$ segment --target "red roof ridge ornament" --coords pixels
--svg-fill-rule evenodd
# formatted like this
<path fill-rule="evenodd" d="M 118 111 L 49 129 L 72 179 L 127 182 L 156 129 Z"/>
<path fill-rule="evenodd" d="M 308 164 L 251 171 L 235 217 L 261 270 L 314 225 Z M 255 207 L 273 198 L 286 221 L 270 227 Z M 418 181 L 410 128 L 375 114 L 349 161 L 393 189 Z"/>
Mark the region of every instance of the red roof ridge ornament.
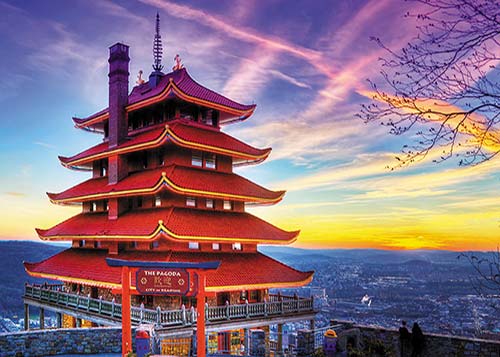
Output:
<path fill-rule="evenodd" d="M 136 83 L 137 85 L 141 85 L 145 83 L 145 81 L 142 77 L 143 71 L 141 70 L 139 70 Z"/>
<path fill-rule="evenodd" d="M 181 58 L 178 53 L 174 58 L 175 63 L 173 67 L 172 68 L 173 71 L 177 71 L 183 69 L 184 67 L 184 66 L 181 62 Z"/>

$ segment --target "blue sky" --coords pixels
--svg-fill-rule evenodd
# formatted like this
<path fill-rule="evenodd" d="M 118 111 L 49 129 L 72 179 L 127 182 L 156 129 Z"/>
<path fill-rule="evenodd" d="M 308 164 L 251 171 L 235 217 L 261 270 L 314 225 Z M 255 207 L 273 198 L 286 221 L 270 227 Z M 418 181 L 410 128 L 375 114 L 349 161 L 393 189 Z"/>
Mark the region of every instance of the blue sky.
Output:
<path fill-rule="evenodd" d="M 150 73 L 155 13 L 160 12 L 165 68 L 173 66 L 173 58 L 178 52 L 192 77 L 204 85 L 240 102 L 257 104 L 257 111 L 248 121 L 223 129 L 257 147 L 274 147 L 270 158 L 263 164 L 237 170 L 241 174 L 272 189 L 288 189 L 286 199 L 277 206 L 251 209 L 253 213 L 286 229 L 303 229 L 297 245 L 308 247 L 348 247 L 460 249 L 494 249 L 499 242 L 499 159 L 470 168 L 460 168 L 452 161 L 437 165 L 429 158 L 410 167 L 390 172 L 384 167 L 396 164 L 394 159 L 404 142 L 412 138 L 412 133 L 402 138 L 388 136 L 386 128 L 373 124 L 367 125 L 354 116 L 367 101 L 367 78 L 377 78 L 379 70 L 378 58 L 385 54 L 369 37 L 379 37 L 396 50 L 415 36 L 415 22 L 402 16 L 415 4 L 392 0 L 350 1 L 193 1 L 181 2 L 157 0 L 121 1 L 0 1 L 0 64 L 3 78 L 0 82 L 0 102 L 2 106 L 0 153 L 1 213 L 0 236 L 6 239 L 36 239 L 34 227 L 46 228 L 77 212 L 77 208 L 52 206 L 45 195 L 46 191 L 57 192 L 88 178 L 88 174 L 65 169 L 59 163 L 57 155 L 69 156 L 97 143 L 101 137 L 73 128 L 71 116 L 85 117 L 107 106 L 107 69 L 108 47 L 119 40 L 131 46 L 130 88 L 140 69 Z"/>

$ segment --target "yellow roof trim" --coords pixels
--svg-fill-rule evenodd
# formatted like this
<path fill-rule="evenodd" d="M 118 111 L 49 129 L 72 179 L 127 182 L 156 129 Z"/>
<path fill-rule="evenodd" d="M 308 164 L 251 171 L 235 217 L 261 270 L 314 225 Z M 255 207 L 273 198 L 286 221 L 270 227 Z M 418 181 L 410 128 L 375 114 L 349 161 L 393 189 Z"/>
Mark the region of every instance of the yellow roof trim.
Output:
<path fill-rule="evenodd" d="M 139 149 L 151 149 L 163 145 L 167 136 L 172 139 L 172 141 L 182 147 L 194 149 L 205 150 L 216 153 L 223 154 L 238 158 L 254 161 L 261 161 L 268 157 L 270 153 L 270 150 L 261 155 L 255 155 L 247 154 L 232 150 L 220 148 L 214 146 L 206 145 L 182 139 L 173 132 L 168 124 L 166 124 L 165 129 L 158 138 L 154 139 L 151 141 L 116 149 L 105 151 L 71 161 L 65 162 L 61 162 L 63 166 L 68 167 L 75 166 L 114 155 L 123 154 L 135 151 Z"/>
<path fill-rule="evenodd" d="M 118 197 L 141 194 L 157 194 L 162 188 L 163 184 L 173 192 L 183 194 L 189 194 L 212 197 L 215 198 L 223 198 L 239 200 L 245 202 L 276 203 L 280 201 L 286 193 L 284 192 L 275 199 L 267 199 L 254 196 L 249 196 L 232 194 L 210 191 L 191 189 L 185 188 L 177 185 L 167 177 L 165 172 L 163 172 L 162 176 L 159 180 L 153 187 L 109 192 L 78 196 L 65 199 L 50 199 L 51 202 L 55 204 L 79 202 L 85 200 L 97 199 L 113 197 Z"/>
<path fill-rule="evenodd" d="M 171 77 L 169 83 L 166 88 L 156 95 L 139 102 L 125 106 L 126 112 L 131 112 L 135 110 L 140 109 L 146 106 L 160 102 L 164 99 L 167 98 L 170 92 L 174 92 L 176 96 L 189 102 L 220 110 L 230 114 L 242 116 L 250 116 L 255 108 L 253 108 L 246 110 L 239 110 L 220 104 L 215 103 L 188 95 L 179 88 L 175 83 Z M 109 108 L 108 111 L 94 118 L 74 126 L 81 128 L 89 126 L 105 120 L 109 118 Z"/>
<path fill-rule="evenodd" d="M 150 234 L 145 236 L 137 235 L 62 235 L 44 236 L 37 232 L 40 238 L 40 239 L 49 241 L 60 240 L 83 240 L 87 239 L 92 240 L 134 240 L 151 241 L 157 239 L 160 234 L 164 234 L 169 238 L 173 240 L 184 241 L 206 241 L 229 242 L 240 242 L 244 244 L 250 243 L 289 244 L 293 243 L 297 238 L 300 232 L 301 231 L 291 232 L 296 233 L 291 239 L 282 241 L 276 240 L 251 238 L 233 237 L 194 236 L 184 235 L 177 234 L 170 230 L 164 225 L 162 220 L 159 220 L 157 228 Z"/>
<path fill-rule="evenodd" d="M 308 284 L 312 281 L 313 273 L 311 273 L 309 277 L 302 281 L 294 282 L 269 283 L 257 284 L 231 285 L 233 286 L 207 286 L 205 290 L 208 292 L 233 291 L 258 289 L 275 288 L 300 287 Z"/>

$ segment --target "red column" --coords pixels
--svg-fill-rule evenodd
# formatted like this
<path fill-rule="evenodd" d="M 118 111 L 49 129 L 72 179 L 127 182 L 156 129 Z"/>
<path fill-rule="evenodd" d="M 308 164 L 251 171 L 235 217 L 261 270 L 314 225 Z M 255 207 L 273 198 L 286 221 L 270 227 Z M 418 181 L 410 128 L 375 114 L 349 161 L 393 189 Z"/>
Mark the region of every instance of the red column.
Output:
<path fill-rule="evenodd" d="M 121 276 L 122 283 L 122 356 L 126 356 L 128 352 L 132 350 L 131 322 L 131 306 L 130 289 L 131 281 L 130 268 L 126 266 L 122 266 L 122 278 Z"/>
<path fill-rule="evenodd" d="M 205 324 L 205 295 L 206 277 L 204 272 L 198 272 L 198 280 L 197 303 L 197 332 L 196 339 L 197 345 L 197 357 L 206 357 L 206 347 Z"/>

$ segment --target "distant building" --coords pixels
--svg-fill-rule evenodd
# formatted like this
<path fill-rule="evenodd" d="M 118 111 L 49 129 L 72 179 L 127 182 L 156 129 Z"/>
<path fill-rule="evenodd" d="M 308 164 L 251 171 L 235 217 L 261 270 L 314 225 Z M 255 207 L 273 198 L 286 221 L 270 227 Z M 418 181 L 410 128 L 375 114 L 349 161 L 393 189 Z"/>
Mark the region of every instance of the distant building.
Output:
<path fill-rule="evenodd" d="M 119 43 L 110 47 L 109 66 L 109 107 L 83 119 L 73 118 L 77 128 L 102 135 L 102 142 L 71 157 L 60 157 L 61 164 L 70 169 L 91 171 L 92 178 L 62 192 L 47 194 L 53 204 L 82 206 L 81 213 L 49 229 L 36 229 L 40 238 L 46 241 L 70 241 L 72 247 L 41 262 L 24 264 L 28 275 L 60 281 L 63 285 L 26 286 L 25 300 L 25 327 L 29 328 L 29 306 L 41 307 L 41 329 L 45 309 L 57 311 L 61 327 L 109 325 L 119 324 L 121 315 L 119 290 L 121 285 L 120 269 L 108 266 L 105 260 L 109 256 L 129 261 L 174 262 L 197 262 L 220 261 L 220 269 L 207 275 L 207 293 L 208 347 L 210 351 L 239 350 L 249 335 L 249 329 L 256 328 L 255 336 L 259 336 L 251 348 L 261 348 L 262 343 L 269 340 L 269 325 L 314 319 L 312 299 L 269 294 L 269 289 L 304 286 L 311 281 L 314 272 L 301 272 L 258 252 L 258 244 L 290 244 L 296 240 L 299 232 L 286 232 L 244 211 L 246 205 L 269 205 L 278 203 L 284 197 L 285 191 L 270 191 L 234 173 L 232 167 L 260 163 L 267 158 L 271 150 L 255 148 L 223 132 L 220 127 L 245 120 L 253 114 L 256 106 L 237 103 L 197 83 L 182 65 L 178 56 L 172 72 L 163 74 L 161 62 L 161 43 L 158 24 L 153 71 L 145 83 L 140 74 L 136 85 L 129 95 L 129 46 Z M 180 296 L 147 295 L 136 290 L 135 274 L 132 274 L 133 305 L 132 318 L 134 324 L 145 323 L 155 324 L 160 335 L 187 334 L 192 333 L 195 318 L 196 300 L 191 293 Z M 168 340 L 164 340 L 164 350 L 168 353 Z"/>

